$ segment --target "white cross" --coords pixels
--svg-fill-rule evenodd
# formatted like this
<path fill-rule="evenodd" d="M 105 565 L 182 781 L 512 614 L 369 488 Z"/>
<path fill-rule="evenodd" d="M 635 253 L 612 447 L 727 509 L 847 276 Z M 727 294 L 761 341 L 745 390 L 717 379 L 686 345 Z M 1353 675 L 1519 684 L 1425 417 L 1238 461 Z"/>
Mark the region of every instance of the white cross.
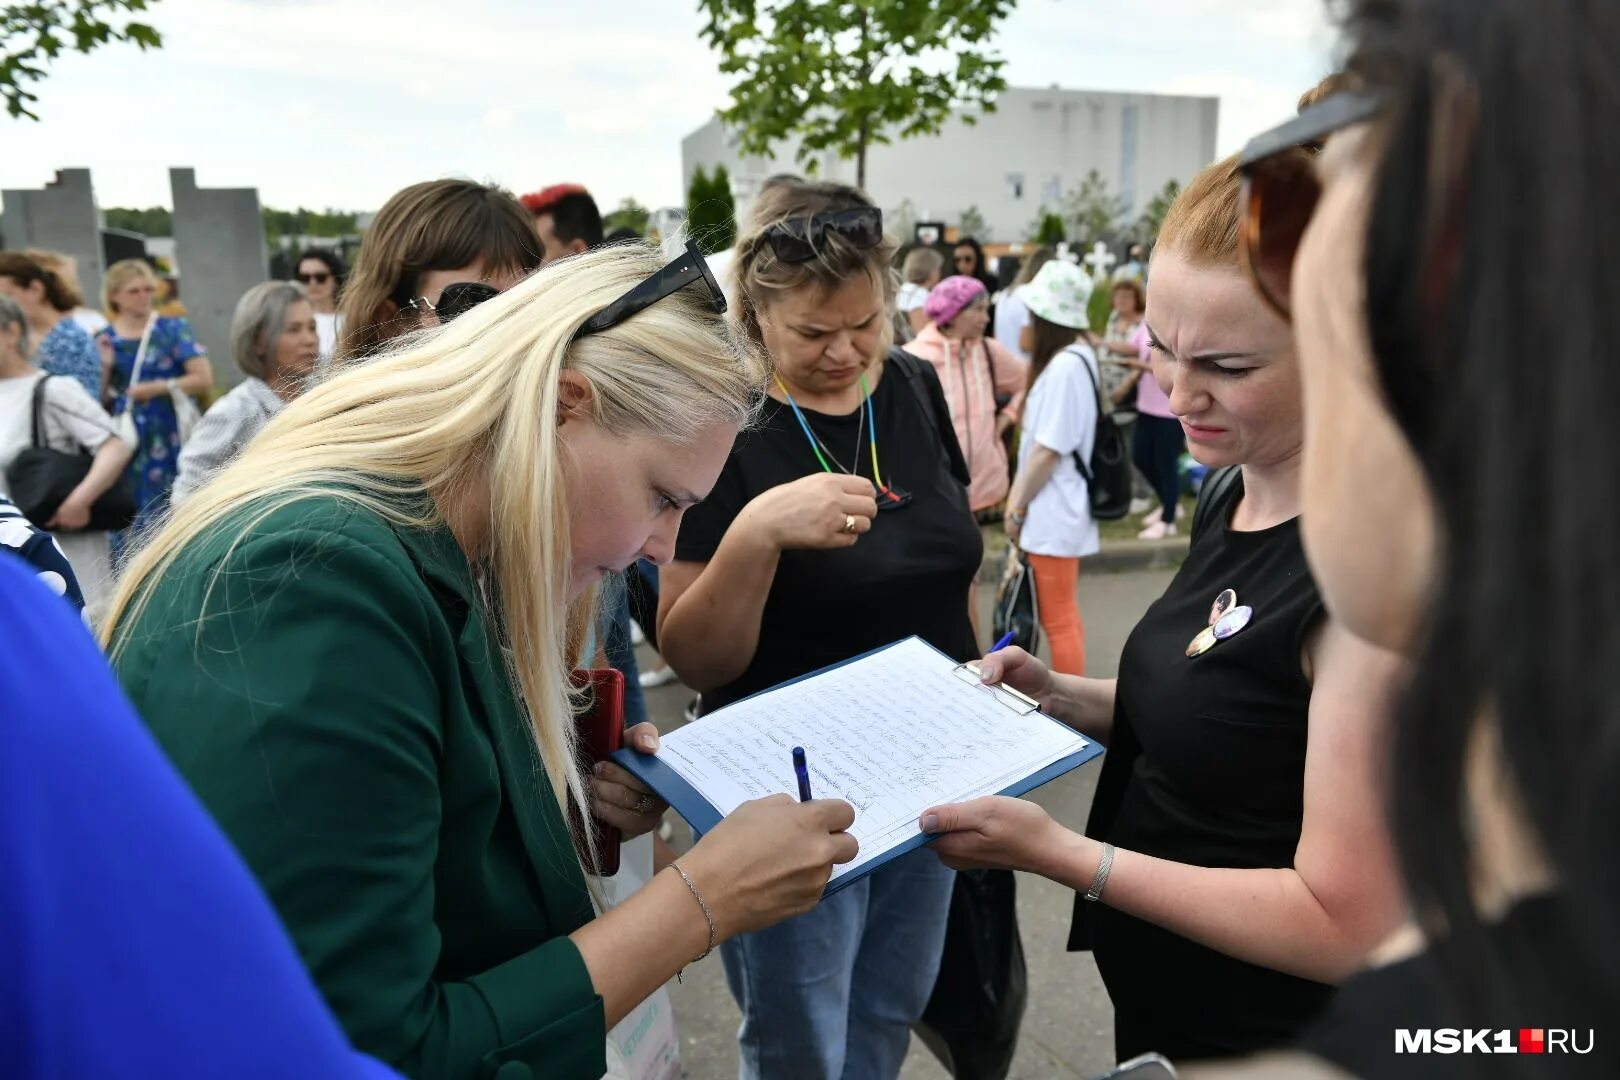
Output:
<path fill-rule="evenodd" d="M 1055 258 L 1072 263 L 1079 261 L 1078 255 L 1071 250 L 1067 241 L 1061 241 L 1056 246 Z"/>
<path fill-rule="evenodd" d="M 1106 276 L 1110 267 L 1117 261 L 1115 256 L 1108 250 L 1105 243 L 1097 241 L 1091 252 L 1084 257 L 1083 261 L 1092 269 L 1094 276 L 1101 278 Z"/>

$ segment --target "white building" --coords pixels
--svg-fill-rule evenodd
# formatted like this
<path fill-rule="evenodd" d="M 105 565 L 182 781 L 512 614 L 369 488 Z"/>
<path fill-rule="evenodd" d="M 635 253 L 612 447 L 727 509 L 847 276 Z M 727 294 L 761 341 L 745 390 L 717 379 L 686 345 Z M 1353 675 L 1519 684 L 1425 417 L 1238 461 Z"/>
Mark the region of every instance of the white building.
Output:
<path fill-rule="evenodd" d="M 1062 199 L 1093 168 L 1126 203 L 1125 221 L 1134 220 L 1171 178 L 1183 184 L 1215 158 L 1218 98 L 1052 89 L 1009 88 L 998 97 L 996 112 L 980 114 L 976 126 L 953 118 L 937 136 L 900 140 L 868 149 L 866 187 L 876 202 L 892 214 L 906 200 L 918 220 L 937 220 L 955 226 L 968 206 L 975 206 L 990 227 L 981 240 L 1017 243 L 1044 207 L 1057 212 Z M 741 157 L 735 137 L 715 118 L 682 139 L 683 186 L 689 186 L 694 169 L 724 164 L 731 175 L 739 218 L 745 213 L 761 181 L 776 173 L 806 171 L 795 161 L 796 140 L 783 141 L 772 157 Z M 819 160 L 819 177 L 855 183 L 856 163 L 828 153 Z"/>

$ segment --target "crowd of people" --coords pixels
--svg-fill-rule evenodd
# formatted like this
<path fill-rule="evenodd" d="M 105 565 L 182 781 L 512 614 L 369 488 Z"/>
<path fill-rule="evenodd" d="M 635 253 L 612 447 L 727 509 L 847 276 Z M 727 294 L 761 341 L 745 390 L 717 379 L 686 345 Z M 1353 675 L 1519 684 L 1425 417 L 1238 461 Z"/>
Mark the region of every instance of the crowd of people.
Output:
<path fill-rule="evenodd" d="M 584 187 L 560 183 L 523 197 L 463 179 L 407 186 L 377 213 L 352 266 L 315 251 L 240 298 L 229 342 L 242 382 L 203 411 L 215 370 L 182 317 L 155 312 L 156 276 L 139 260 L 107 268 L 101 326 L 88 319 L 70 265 L 44 252 L 0 252 L 0 689 L 10 741 L 0 764 L 0 1034 L 19 1075 L 602 1076 L 607 1033 L 684 968 L 717 950 L 740 1013 L 740 1076 L 892 1078 L 943 987 L 964 873 L 1037 873 L 1075 892 L 1069 949 L 1091 951 L 1114 1008 L 1114 1055 L 1218 1062 L 1206 1076 L 1614 1076 L 1616 828 L 1609 502 L 1568 497 L 1557 480 L 1572 459 L 1600 466 L 1614 441 L 1582 417 L 1615 376 L 1603 361 L 1620 240 L 1604 201 L 1620 152 L 1609 68 L 1620 25 L 1592 2 L 1371 0 L 1345 5 L 1345 69 L 1302 99 L 1298 116 L 1194 177 L 1169 210 L 1143 272 L 1109 283 L 1109 325 L 1091 325 L 1092 276 L 1042 251 L 998 297 L 978 244 L 904 256 L 868 194 L 844 184 L 776 176 L 750 207 L 718 278 L 696 247 L 613 241 Z M 1107 748 L 1088 821 L 1058 822 L 1032 801 L 995 797 L 923 810 L 929 844 L 821 901 L 832 867 L 855 857 L 854 809 L 840 800 L 749 802 L 679 855 L 659 841 L 646 885 L 606 905 L 593 819 L 628 839 L 656 833 L 668 807 L 627 770 L 579 759 L 573 670 L 612 663 L 636 681 L 629 609 L 702 713 L 913 634 L 961 662 L 984 653 L 973 586 L 998 527 L 1035 579 L 1051 662 L 1013 645 L 982 657 L 980 671 Z M 1099 543 L 1086 467 L 1105 418 L 1131 406 L 1135 457 L 1153 494 L 1147 536 L 1177 531 L 1181 449 L 1207 467 L 1181 568 L 1129 634 L 1115 679 L 1088 678 L 1077 572 Z M 1397 1030 L 1564 1031 L 1575 1052 L 1475 1056 L 1401 1053 Z M 1554 289 L 1525 285 L 1522 268 L 1556 262 L 1579 272 Z M 653 752 L 659 732 L 629 707 L 626 743 Z"/>

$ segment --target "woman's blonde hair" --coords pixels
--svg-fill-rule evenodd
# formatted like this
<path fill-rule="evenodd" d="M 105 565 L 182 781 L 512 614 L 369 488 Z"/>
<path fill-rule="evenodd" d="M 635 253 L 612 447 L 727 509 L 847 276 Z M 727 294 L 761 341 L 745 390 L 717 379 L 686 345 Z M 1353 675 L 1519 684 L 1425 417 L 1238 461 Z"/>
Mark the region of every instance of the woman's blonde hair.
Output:
<path fill-rule="evenodd" d="M 452 270 L 480 262 L 489 273 L 529 272 L 540 266 L 543 251 L 530 214 L 510 193 L 499 187 L 460 179 L 446 179 L 413 184 L 390 196 L 368 227 L 351 272 L 344 284 L 339 310 L 344 333 L 338 349 L 342 358 L 370 355 L 392 339 L 415 330 L 417 320 L 399 318 L 422 276 L 430 270 Z"/>
<path fill-rule="evenodd" d="M 592 386 L 587 408 L 612 433 L 649 433 L 675 441 L 690 440 L 711 423 L 745 425 L 761 401 L 766 369 L 758 354 L 738 342 L 696 286 L 681 290 L 608 330 L 573 341 L 580 324 L 663 265 L 656 253 L 643 245 L 621 245 L 564 259 L 443 327 L 415 333 L 365 363 L 341 369 L 291 403 L 209 484 L 179 506 L 127 565 L 104 622 L 103 640 L 116 660 L 151 595 L 183 551 L 212 529 L 230 528 L 235 549 L 270 513 L 313 496 L 347 500 L 408 528 L 437 528 L 446 524 L 433 496 L 454 498 L 488 488 L 488 551 L 468 556 L 485 570 L 486 617 L 504 652 L 512 686 L 532 725 L 539 757 L 559 804 L 578 806 L 589 821 L 587 796 L 577 762 L 569 677 L 594 609 L 593 594 L 566 605 L 571 556 L 568 505 L 558 418 L 561 374 L 572 371 Z M 595 864 L 588 830 L 576 839 L 588 867 Z"/>
<path fill-rule="evenodd" d="M 59 252 L 44 249 L 30 248 L 21 253 L 31 259 L 57 279 L 58 298 L 66 307 L 57 306 L 59 311 L 70 311 L 84 305 L 85 301 L 77 273 L 75 259 Z"/>
<path fill-rule="evenodd" d="M 111 315 L 116 315 L 119 309 L 112 297 L 135 279 L 144 277 L 156 287 L 157 277 L 154 271 L 144 260 L 133 258 L 117 261 L 108 267 L 103 278 L 102 291 L 102 300 L 106 312 Z"/>
<path fill-rule="evenodd" d="M 861 249 L 830 229 L 816 244 L 814 257 L 802 262 L 788 262 L 777 257 L 766 236 L 773 226 L 820 213 L 875 206 L 869 197 L 857 188 L 834 182 L 815 182 L 787 178 L 762 189 L 738 238 L 732 270 L 740 328 L 751 343 L 764 346 L 758 317 L 760 309 L 788 294 L 807 287 L 829 293 L 864 275 L 887 310 L 892 308 L 898 284 L 891 263 L 899 245 L 887 234 L 874 246 Z M 879 355 L 886 353 L 892 340 L 893 322 L 885 317 Z"/>

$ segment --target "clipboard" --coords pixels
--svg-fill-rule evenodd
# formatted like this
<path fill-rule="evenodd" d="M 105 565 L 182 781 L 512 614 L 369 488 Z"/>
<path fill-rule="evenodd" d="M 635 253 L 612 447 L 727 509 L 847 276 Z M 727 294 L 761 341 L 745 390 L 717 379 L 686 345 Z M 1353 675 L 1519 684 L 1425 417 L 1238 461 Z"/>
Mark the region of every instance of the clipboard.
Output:
<path fill-rule="evenodd" d="M 724 818 L 718 809 L 676 770 L 657 758 L 632 749 L 619 749 L 612 758 L 656 791 L 692 828 L 695 839 L 713 829 Z M 1103 755 L 1105 747 L 1088 738 L 1084 747 L 992 793 L 1017 798 Z M 1039 710 L 1038 702 L 1009 687 L 980 684 L 976 660 L 962 663 L 952 661 L 951 676 L 978 685 L 1000 704 L 1021 716 L 1037 715 L 1073 735 L 1072 729 Z M 822 896 L 826 899 L 896 858 L 927 845 L 934 837 L 922 834 L 906 840 L 847 874 L 830 881 Z M 740 700 L 753 700 L 871 657 L 911 639 L 902 639 L 835 664 L 829 665 Z M 949 661 L 950 657 L 928 643 L 916 639 Z"/>

